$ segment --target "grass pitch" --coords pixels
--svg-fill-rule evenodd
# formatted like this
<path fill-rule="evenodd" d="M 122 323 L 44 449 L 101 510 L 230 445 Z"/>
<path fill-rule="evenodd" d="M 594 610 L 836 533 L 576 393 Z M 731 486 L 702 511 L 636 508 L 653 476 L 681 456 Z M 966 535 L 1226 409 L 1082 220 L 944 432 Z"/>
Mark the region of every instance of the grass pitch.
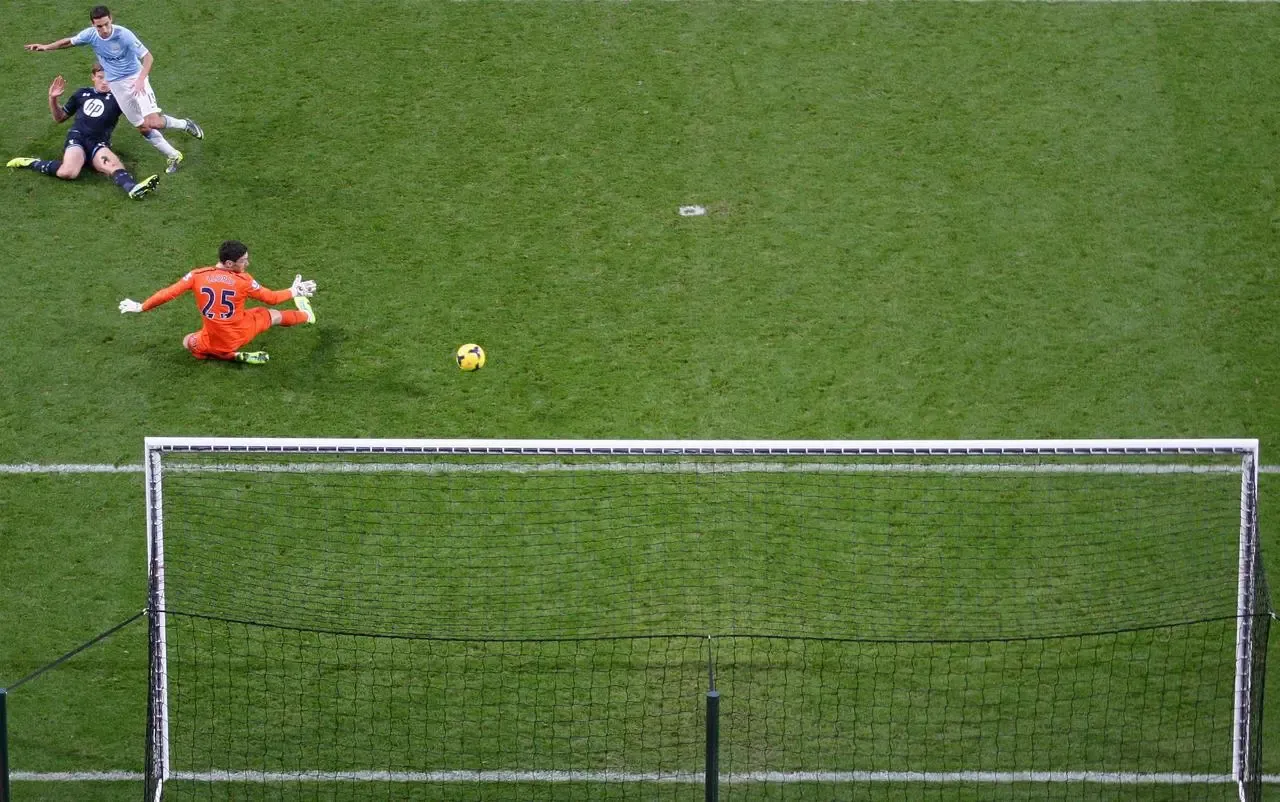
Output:
<path fill-rule="evenodd" d="M 0 177 L 6 291 L 0 294 L 0 462 L 137 462 L 144 434 L 562 437 L 932 437 L 1259 436 L 1267 463 L 1280 431 L 1277 262 L 1280 7 L 1269 4 L 418 3 L 343 2 L 314 7 L 249 2 L 202 6 L 159 4 L 112 8 L 157 56 L 152 82 L 166 111 L 199 119 L 209 136 L 203 143 L 173 135 L 187 166 L 139 204 L 97 175 L 68 184 L 20 170 Z M 141 483 L 128 477 L 0 480 L 0 537 L 12 567 L 0 611 L 0 681 L 11 681 L 142 605 Z M 140 761 L 141 640 L 112 642 L 25 688 L 12 699 L 14 767 L 20 770 L 135 768 Z M 318 326 L 266 333 L 267 368 L 194 363 L 179 346 L 197 320 L 189 299 L 123 319 L 114 304 L 169 284 L 233 236 L 250 244 L 257 279 L 282 288 L 299 272 L 318 281 Z M 89 72 L 84 50 L 27 55 L 19 43 L 52 40 L 86 26 L 85 10 L 48 2 L 9 3 L 0 65 L 11 89 L 0 135 L 7 156 L 57 154 L 64 132 L 49 120 L 43 92 L 57 72 L 73 86 Z M 113 144 L 137 177 L 163 170 L 160 155 L 123 128 Z M 450 355 L 464 341 L 484 344 L 490 365 L 473 375 L 459 374 Z M 86 783 L 76 797 L 134 798 L 134 792 Z M 66 788 L 22 783 L 23 798 L 65 798 Z M 704 204 L 706 217 L 679 218 L 677 206 Z M 1263 506 L 1264 548 L 1278 547 Z"/>

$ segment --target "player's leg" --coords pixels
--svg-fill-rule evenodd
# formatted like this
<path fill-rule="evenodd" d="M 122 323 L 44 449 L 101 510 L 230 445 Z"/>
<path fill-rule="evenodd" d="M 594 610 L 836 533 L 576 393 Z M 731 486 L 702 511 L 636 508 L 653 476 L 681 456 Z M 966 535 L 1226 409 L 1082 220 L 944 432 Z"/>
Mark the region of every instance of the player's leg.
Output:
<path fill-rule="evenodd" d="M 138 130 L 148 142 L 166 157 L 166 172 L 172 174 L 177 172 L 184 158 L 183 154 L 171 145 L 158 130 L 152 129 L 145 126 L 139 126 Z"/>
<path fill-rule="evenodd" d="M 165 156 L 167 163 L 166 172 L 173 173 L 177 171 L 183 159 L 182 153 L 168 143 L 161 132 L 163 120 L 159 118 L 159 109 L 148 79 L 142 93 L 135 94 L 132 90 L 133 75 L 120 80 L 108 82 L 124 114 L 128 120 L 148 142 Z"/>
<path fill-rule="evenodd" d="M 188 334 L 183 338 L 183 346 L 197 359 L 203 360 L 212 359 L 241 362 L 249 364 L 264 364 L 269 360 L 269 356 L 264 352 L 243 352 L 236 350 L 223 350 L 216 348 L 209 342 L 206 332 L 202 330 Z"/>
<path fill-rule="evenodd" d="M 280 310 L 272 309 L 268 310 L 270 315 L 271 325 L 276 326 L 289 327 L 314 322 L 314 313 L 309 314 L 300 308 L 299 310 Z"/>
<path fill-rule="evenodd" d="M 312 322 L 306 313 L 300 310 L 279 310 L 262 307 L 254 307 L 245 310 L 244 324 L 237 331 L 238 335 L 234 341 L 233 359 L 248 364 L 264 364 L 270 359 L 266 351 L 251 351 L 243 350 L 257 336 L 273 326 L 292 326 Z M 218 346 L 230 348 L 233 346 Z"/>
<path fill-rule="evenodd" d="M 146 124 L 149 128 L 170 130 L 174 129 L 183 131 L 197 139 L 204 139 L 204 133 L 202 127 L 191 118 L 177 118 L 157 112 L 146 117 Z"/>
<path fill-rule="evenodd" d="M 99 144 L 94 150 L 91 159 L 91 163 L 95 170 L 109 177 L 118 171 L 124 170 L 123 164 L 118 157 L 106 144 Z"/>
<path fill-rule="evenodd" d="M 200 332 L 193 332 L 184 336 L 182 343 L 183 347 L 191 353 L 194 358 L 206 360 L 207 356 L 200 342 Z"/>
<path fill-rule="evenodd" d="M 171 145 L 167 141 L 158 130 L 152 130 L 144 134 L 145 138 L 166 157 L 166 173 L 172 174 L 177 172 L 184 159 L 183 154 Z"/>
<path fill-rule="evenodd" d="M 7 163 L 7 167 L 29 169 L 47 175 L 67 179 L 73 179 L 78 176 L 84 162 L 84 144 L 78 131 L 74 130 L 68 132 L 64 146 L 64 157 L 60 160 L 44 160 L 28 157 L 20 157 L 12 159 Z"/>
<path fill-rule="evenodd" d="M 86 153 L 81 143 L 67 146 L 60 163 L 49 163 L 45 170 L 40 171 L 65 180 L 73 180 L 78 177 L 86 161 Z"/>
<path fill-rule="evenodd" d="M 272 314 L 275 310 L 271 310 L 264 307 L 252 307 L 244 310 L 244 316 L 234 332 L 228 332 L 227 337 L 219 347 L 226 348 L 235 361 L 257 365 L 264 364 L 270 359 L 266 351 L 251 351 L 243 350 L 259 335 L 271 327 L 274 321 Z"/>
<path fill-rule="evenodd" d="M 269 309 L 262 307 L 255 307 L 247 310 L 246 326 L 240 343 L 234 353 L 234 359 L 239 362 L 258 365 L 267 363 L 270 359 L 268 352 L 241 350 L 260 334 L 273 326 L 292 326 L 311 322 L 303 311 Z"/>
<path fill-rule="evenodd" d="M 153 175 L 140 182 L 134 180 L 130 173 L 126 170 L 117 155 L 107 145 L 99 145 L 95 150 L 91 161 L 97 171 L 108 176 L 132 198 L 138 199 L 153 191 L 158 183 L 158 176 Z"/>
<path fill-rule="evenodd" d="M 140 109 L 144 114 L 143 123 L 139 128 L 145 137 L 166 156 L 167 161 L 166 172 L 171 174 L 177 172 L 184 159 L 182 153 L 172 148 L 159 131 L 171 128 L 182 130 L 198 139 L 203 139 L 203 129 L 192 120 L 176 118 L 163 114 L 156 99 L 148 78 L 143 92 L 138 96 Z"/>

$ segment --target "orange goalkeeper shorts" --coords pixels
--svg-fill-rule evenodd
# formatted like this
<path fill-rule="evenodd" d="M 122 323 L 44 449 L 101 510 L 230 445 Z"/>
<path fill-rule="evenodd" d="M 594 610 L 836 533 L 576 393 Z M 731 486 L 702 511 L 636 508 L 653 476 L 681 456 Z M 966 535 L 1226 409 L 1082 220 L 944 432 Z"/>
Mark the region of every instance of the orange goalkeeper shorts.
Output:
<path fill-rule="evenodd" d="M 245 308 L 243 317 L 233 325 L 223 324 L 207 325 L 191 336 L 189 351 L 198 359 L 213 358 L 227 360 L 234 359 L 234 353 L 272 326 L 269 308 L 261 307 Z"/>

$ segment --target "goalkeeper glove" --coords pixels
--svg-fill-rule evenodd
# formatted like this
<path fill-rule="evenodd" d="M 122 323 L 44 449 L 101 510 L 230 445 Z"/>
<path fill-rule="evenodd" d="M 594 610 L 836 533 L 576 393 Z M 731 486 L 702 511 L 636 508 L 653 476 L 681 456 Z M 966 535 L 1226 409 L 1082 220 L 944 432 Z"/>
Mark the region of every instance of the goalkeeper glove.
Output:
<path fill-rule="evenodd" d="M 143 306 L 141 303 L 128 299 L 124 299 L 119 304 L 119 310 L 122 314 L 127 313 L 139 313 L 143 311 Z"/>
<path fill-rule="evenodd" d="M 303 280 L 301 274 L 296 275 L 291 288 L 292 297 L 311 297 L 316 292 L 316 284 L 314 280 Z"/>

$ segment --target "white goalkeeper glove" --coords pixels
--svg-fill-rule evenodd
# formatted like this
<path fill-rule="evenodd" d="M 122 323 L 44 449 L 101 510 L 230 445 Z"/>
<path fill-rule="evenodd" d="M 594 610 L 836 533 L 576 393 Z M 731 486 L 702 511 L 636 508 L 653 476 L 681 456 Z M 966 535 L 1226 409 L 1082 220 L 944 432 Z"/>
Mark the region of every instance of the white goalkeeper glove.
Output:
<path fill-rule="evenodd" d="M 119 310 L 122 314 L 127 313 L 139 313 L 143 311 L 143 304 L 127 298 L 119 302 Z"/>
<path fill-rule="evenodd" d="M 292 297 L 309 297 L 313 296 L 316 290 L 316 282 L 313 280 L 303 280 L 301 274 L 296 275 L 291 288 Z"/>

